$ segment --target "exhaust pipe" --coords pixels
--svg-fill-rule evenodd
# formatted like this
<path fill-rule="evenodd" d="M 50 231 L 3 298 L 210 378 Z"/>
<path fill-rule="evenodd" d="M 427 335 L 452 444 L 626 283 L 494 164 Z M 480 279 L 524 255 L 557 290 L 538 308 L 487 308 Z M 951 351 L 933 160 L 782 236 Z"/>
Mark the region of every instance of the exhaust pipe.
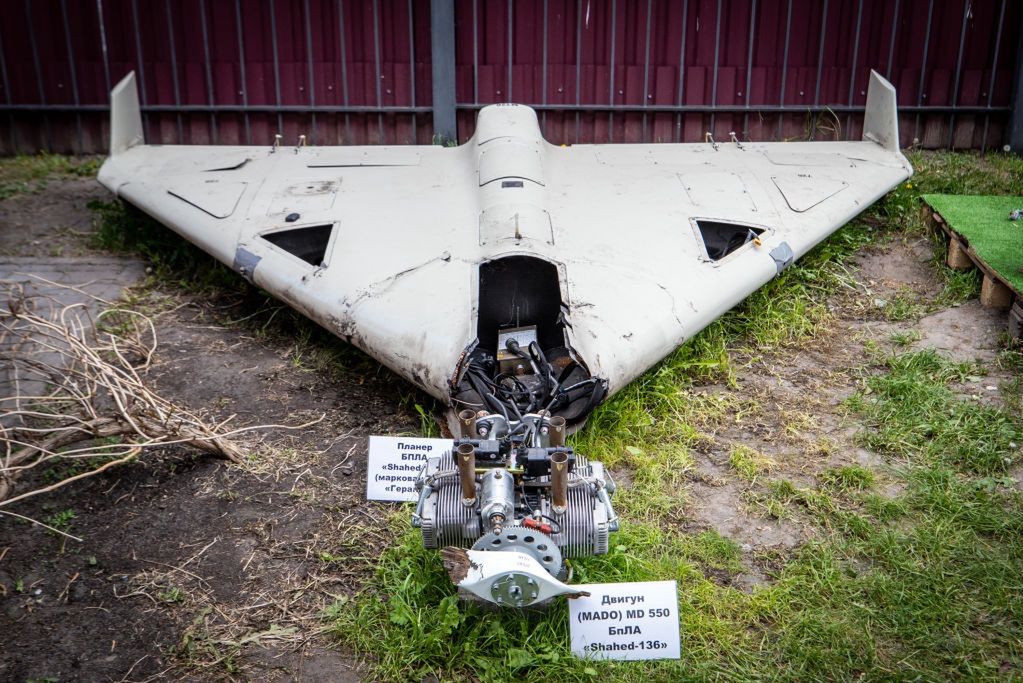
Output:
<path fill-rule="evenodd" d="M 476 412 L 470 409 L 465 409 L 458 413 L 458 418 L 460 426 L 461 438 L 477 438 L 476 423 Z"/>
<path fill-rule="evenodd" d="M 557 515 L 563 515 L 567 509 L 568 475 L 568 453 L 564 451 L 558 451 L 551 455 L 550 463 L 552 511 Z"/>
<path fill-rule="evenodd" d="M 564 417 L 560 416 L 554 416 L 549 419 L 549 443 L 551 447 L 563 447 L 565 444 L 566 432 L 566 421 Z"/>
<path fill-rule="evenodd" d="M 476 466 L 475 459 L 475 447 L 471 444 L 462 444 L 457 447 L 456 460 L 462 492 L 462 504 L 467 507 L 475 505 L 477 496 L 476 491 L 475 470 Z"/>

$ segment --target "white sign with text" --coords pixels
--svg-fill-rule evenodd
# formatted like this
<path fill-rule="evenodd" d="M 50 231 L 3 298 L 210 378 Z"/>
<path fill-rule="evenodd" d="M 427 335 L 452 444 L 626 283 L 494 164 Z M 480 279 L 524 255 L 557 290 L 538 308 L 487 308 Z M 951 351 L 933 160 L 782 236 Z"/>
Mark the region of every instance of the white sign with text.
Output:
<path fill-rule="evenodd" d="M 568 600 L 570 615 L 571 649 L 574 656 L 588 658 L 622 660 L 674 659 L 680 658 L 680 633 L 676 581 L 647 582 L 578 585 L 572 587 L 589 592 L 590 596 Z"/>
<path fill-rule="evenodd" d="M 368 500 L 389 501 L 414 501 L 419 498 L 414 486 L 416 478 L 429 457 L 439 456 L 452 449 L 453 441 L 449 439 L 401 437 L 370 436 L 369 442 L 366 496 Z"/>

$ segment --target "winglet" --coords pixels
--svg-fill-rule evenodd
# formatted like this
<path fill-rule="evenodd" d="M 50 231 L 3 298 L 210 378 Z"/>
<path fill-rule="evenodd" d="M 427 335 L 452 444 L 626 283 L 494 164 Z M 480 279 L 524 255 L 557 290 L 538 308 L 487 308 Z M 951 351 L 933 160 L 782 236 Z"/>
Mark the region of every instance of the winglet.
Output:
<path fill-rule="evenodd" d="M 137 144 L 144 144 L 144 138 L 138 94 L 134 72 L 129 72 L 113 89 L 110 96 L 111 108 L 110 155 L 114 156 L 123 152 Z"/>
<path fill-rule="evenodd" d="M 863 140 L 869 140 L 877 143 L 889 151 L 899 152 L 898 118 L 896 92 L 893 86 L 876 71 L 872 70 L 868 90 L 863 131 Z"/>

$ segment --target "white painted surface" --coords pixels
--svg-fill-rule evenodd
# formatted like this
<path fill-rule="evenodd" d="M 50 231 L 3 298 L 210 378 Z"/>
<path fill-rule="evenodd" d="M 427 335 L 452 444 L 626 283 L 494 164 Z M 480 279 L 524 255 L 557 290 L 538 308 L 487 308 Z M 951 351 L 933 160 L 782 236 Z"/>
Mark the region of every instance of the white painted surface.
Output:
<path fill-rule="evenodd" d="M 558 265 L 570 343 L 594 375 L 608 380 L 610 393 L 617 391 L 778 273 L 771 251 L 786 242 L 797 259 L 913 172 L 898 150 L 893 88 L 875 73 L 871 84 L 865 142 L 764 143 L 552 146 L 541 138 L 534 110 L 519 105 L 497 105 L 481 110 L 475 139 L 459 147 L 270 147 L 218 147 L 133 145 L 106 161 L 98 178 L 106 186 L 230 266 L 241 249 L 259 261 L 250 276 L 254 282 L 443 401 L 448 399 L 449 383 L 466 348 L 474 341 L 479 263 L 503 256 L 526 253 Z M 260 239 L 260 234 L 289 227 L 283 220 L 289 211 L 301 214 L 298 225 L 336 223 L 338 227 L 322 270 L 307 264 Z M 749 244 L 721 261 L 709 262 L 692 224 L 698 218 L 764 227 L 760 247 Z M 229 215 L 219 218 L 231 201 L 182 200 L 168 189 L 198 180 L 216 182 L 233 192 L 245 185 Z M 122 82 L 115 91 L 114 122 L 135 120 Z M 114 142 L 129 146 L 131 133 L 116 132 Z M 523 187 L 503 187 L 502 176 L 520 180 Z M 250 159 L 233 170 L 209 171 L 238 163 Z"/>

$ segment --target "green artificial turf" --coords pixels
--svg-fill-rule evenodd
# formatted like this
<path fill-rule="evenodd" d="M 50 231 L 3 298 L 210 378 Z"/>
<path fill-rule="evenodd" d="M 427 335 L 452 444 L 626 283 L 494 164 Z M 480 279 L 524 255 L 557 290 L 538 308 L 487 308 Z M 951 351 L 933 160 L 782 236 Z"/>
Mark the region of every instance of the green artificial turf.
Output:
<path fill-rule="evenodd" d="M 928 194 L 922 198 L 940 214 L 954 231 L 966 238 L 977 255 L 992 269 L 1008 282 L 1018 292 L 1023 292 L 1023 219 L 1013 222 L 1008 217 L 1012 209 L 1023 209 L 1023 198 L 1011 196 L 983 196 Z"/>

